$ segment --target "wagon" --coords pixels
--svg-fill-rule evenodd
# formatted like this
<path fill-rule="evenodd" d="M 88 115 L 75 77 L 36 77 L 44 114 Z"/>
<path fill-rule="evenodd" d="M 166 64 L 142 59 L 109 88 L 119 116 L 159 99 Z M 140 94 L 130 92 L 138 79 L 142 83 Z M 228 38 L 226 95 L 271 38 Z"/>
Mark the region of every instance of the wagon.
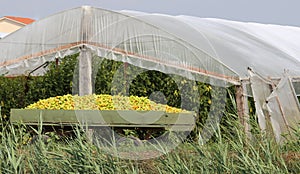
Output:
<path fill-rule="evenodd" d="M 144 111 L 122 110 L 52 110 L 30 109 L 11 109 L 11 113 L 10 120 L 12 124 L 21 123 L 36 128 L 41 127 L 44 133 L 51 131 L 54 131 L 61 135 L 67 135 L 72 132 L 74 127 L 79 127 L 84 129 L 90 139 L 92 137 L 96 130 L 104 132 L 108 129 L 113 129 L 119 132 L 124 129 L 133 129 L 146 130 L 147 134 L 142 139 L 149 139 L 154 132 L 165 130 L 175 132 L 189 132 L 195 127 L 195 113 L 191 112 L 181 113 L 168 113 L 161 111 Z M 135 140 L 139 140 L 136 136 Z"/>

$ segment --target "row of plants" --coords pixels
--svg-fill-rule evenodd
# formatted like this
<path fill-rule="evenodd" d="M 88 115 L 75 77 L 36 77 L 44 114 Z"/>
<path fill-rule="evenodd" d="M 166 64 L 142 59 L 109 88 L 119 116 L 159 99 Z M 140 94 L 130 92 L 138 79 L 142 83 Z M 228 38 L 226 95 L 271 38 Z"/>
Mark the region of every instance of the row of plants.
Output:
<path fill-rule="evenodd" d="M 25 109 L 40 109 L 61 110 L 59 109 L 66 110 L 76 110 L 74 109 L 81 110 L 126 110 L 149 111 L 163 111 L 169 113 L 183 113 L 188 111 L 162 104 L 152 101 L 145 97 L 130 96 L 130 97 L 118 95 L 114 95 L 114 96 L 106 94 L 96 95 L 94 94 L 82 96 L 74 95 L 66 94 L 68 95 L 61 96 L 51 97 L 47 99 L 43 99 L 26 107 Z"/>

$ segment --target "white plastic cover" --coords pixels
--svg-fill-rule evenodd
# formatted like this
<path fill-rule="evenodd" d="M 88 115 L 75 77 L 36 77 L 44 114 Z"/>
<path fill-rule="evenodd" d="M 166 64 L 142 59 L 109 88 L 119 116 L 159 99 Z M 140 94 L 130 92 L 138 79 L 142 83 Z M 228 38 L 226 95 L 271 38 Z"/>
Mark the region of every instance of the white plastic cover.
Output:
<path fill-rule="evenodd" d="M 298 128 L 300 121 L 300 111 L 298 105 L 298 100 L 294 94 L 294 91 L 291 83 L 289 78 L 287 77 L 283 77 L 285 78 L 282 78 L 278 85 L 267 99 L 267 107 L 269 111 L 270 115 L 271 122 L 275 136 L 277 141 L 279 141 L 283 140 L 282 135 L 287 134 L 288 136 L 292 136 L 293 134 L 293 130 L 295 130 Z"/>
<path fill-rule="evenodd" d="M 277 85 L 274 81 L 270 81 L 261 77 L 257 74 L 249 70 L 252 91 L 255 102 L 255 106 L 259 124 L 261 129 L 269 131 L 272 127 L 273 134 L 275 137 L 277 142 L 281 142 L 284 141 L 283 135 L 284 136 L 289 139 L 293 134 L 293 130 L 297 130 L 300 123 L 300 109 L 297 97 L 295 93 L 294 87 L 292 81 L 286 72 Z"/>
<path fill-rule="evenodd" d="M 271 93 L 271 84 L 267 81 L 251 71 L 249 71 L 250 77 L 251 86 L 252 92 L 254 98 L 256 111 L 256 114 L 258 118 L 258 122 L 261 129 L 265 131 L 267 128 L 267 120 L 268 114 L 264 109 L 264 107 L 263 107 L 267 99 Z"/>
<path fill-rule="evenodd" d="M 189 78 L 210 82 L 214 79 L 221 79 L 235 84 L 239 83 L 239 79 L 247 77 L 247 67 L 254 67 L 262 76 L 281 77 L 284 69 L 289 69 L 291 76 L 300 76 L 300 28 L 293 27 L 236 22 L 218 19 L 207 19 L 188 16 L 172 16 L 160 14 L 151 14 L 129 11 L 110 11 L 102 9 L 84 6 L 59 13 L 37 21 L 0 40 L 0 74 L 13 75 L 25 74 L 47 60 L 52 60 L 56 57 L 61 57 L 78 52 L 78 47 L 85 45 L 101 56 L 126 62 L 149 69 L 159 70 L 164 72 L 180 74 Z"/>

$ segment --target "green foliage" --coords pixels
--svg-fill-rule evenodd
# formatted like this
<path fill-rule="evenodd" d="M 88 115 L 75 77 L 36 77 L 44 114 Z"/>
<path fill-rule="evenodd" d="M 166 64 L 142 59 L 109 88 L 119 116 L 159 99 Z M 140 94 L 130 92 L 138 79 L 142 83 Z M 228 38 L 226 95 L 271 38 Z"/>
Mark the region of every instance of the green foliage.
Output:
<path fill-rule="evenodd" d="M 3 119 L 6 120 L 7 120 L 9 116 L 10 108 L 20 108 L 24 106 L 26 98 L 24 90 L 25 81 L 25 77 L 20 77 L 12 78 L 0 77 L 0 89 L 1 87 L 0 94 L 0 98 L 1 114 Z"/>
<path fill-rule="evenodd" d="M 95 86 L 95 94 L 131 95 L 143 97 L 147 97 L 156 102 L 183 109 L 194 111 L 198 113 L 204 118 L 210 110 L 212 86 L 208 84 L 193 81 L 177 75 L 167 74 L 157 71 L 151 70 L 147 70 L 125 63 L 104 59 L 99 65 L 98 73 L 96 77 Z"/>
<path fill-rule="evenodd" d="M 75 67 L 77 63 L 77 54 L 65 58 L 60 60 L 59 65 L 58 64 L 57 66 L 55 62 L 50 63 L 49 68 L 47 72 L 44 76 L 34 77 L 30 77 L 27 83 L 28 83 L 28 92 L 26 93 L 26 97 L 27 101 L 25 106 L 41 99 L 68 94 L 72 94 L 72 84 Z"/>
<path fill-rule="evenodd" d="M 197 121 L 197 129 L 192 133 L 192 137 L 196 138 L 209 116 L 222 118 L 224 110 L 224 103 L 231 104 L 227 100 L 228 98 L 226 89 L 216 87 L 200 82 L 196 82 L 180 76 L 171 74 L 167 74 L 157 71 L 144 69 L 125 63 L 106 59 L 94 56 L 92 61 L 93 69 L 93 75 L 94 93 L 98 94 L 127 95 L 131 95 L 143 97 L 147 97 L 156 102 L 183 109 L 194 111 L 198 114 Z M 2 115 L 8 119 L 10 108 L 23 108 L 30 104 L 34 103 L 39 100 L 51 97 L 78 93 L 78 75 L 77 58 L 78 54 L 66 57 L 60 60 L 58 66 L 54 61 L 49 64 L 47 73 L 43 76 L 35 77 L 23 77 L 11 78 L 1 77 L 0 84 L 1 89 L 0 96 L 2 111 Z"/>
<path fill-rule="evenodd" d="M 112 94 L 112 82 L 114 78 L 114 76 L 116 72 L 122 63 L 120 62 L 115 61 L 106 59 L 100 59 L 96 65 L 96 66 L 92 68 L 97 70 L 93 70 L 96 75 L 95 80 L 95 93 L 98 94 Z M 93 58 L 96 59 L 98 58 Z"/>
<path fill-rule="evenodd" d="M 29 76 L 29 77 L 24 76 L 9 78 L 1 76 L 0 79 L 0 94 L 1 114 L 5 121 L 9 118 L 10 108 L 22 108 L 41 99 L 47 98 L 60 95 L 68 94 L 72 94 L 72 82 L 74 70 L 75 66 L 77 62 L 77 55 L 73 55 L 61 60 L 58 67 L 55 62 L 50 63 L 48 67 L 49 69 L 45 75 L 40 77 L 32 76 L 34 77 Z"/>
<path fill-rule="evenodd" d="M 221 129 L 216 130 L 216 141 L 201 145 L 194 143 L 187 142 L 180 145 L 172 151 L 156 158 L 137 161 L 119 158 L 113 154 L 121 153 L 119 151 L 107 153 L 106 148 L 94 144 L 88 141 L 85 136 L 80 130 L 76 129 L 76 136 L 71 139 L 59 140 L 54 138 L 50 141 L 46 142 L 41 138 L 38 138 L 36 142 L 32 144 L 23 144 L 27 138 L 24 126 L 20 125 L 16 127 L 8 125 L 1 131 L 0 146 L 0 173 L 154 173 L 256 173 L 300 173 L 300 168 L 299 131 L 295 131 L 296 140 L 288 140 L 279 146 L 273 139 L 270 139 L 261 134 L 255 135 L 256 137 L 252 139 L 247 139 L 238 121 L 231 120 L 227 125 L 232 125 L 235 129 L 222 128 L 226 131 L 234 132 L 235 137 L 221 135 Z M 132 151 L 137 152 L 143 150 L 143 146 L 139 147 Z M 41 131 L 37 130 L 39 137 L 41 137 Z M 152 151 L 146 152 L 151 155 Z"/>
<path fill-rule="evenodd" d="M 196 82 L 178 75 L 168 74 L 153 70 L 148 70 L 125 63 L 104 59 L 100 61 L 95 84 L 95 93 L 99 94 L 103 93 L 115 95 L 131 95 L 143 97 L 146 97 L 158 103 L 166 104 L 173 107 L 181 108 L 187 110 L 194 111 L 198 114 L 197 121 L 197 125 L 198 129 L 193 132 L 191 136 L 195 140 L 201 128 L 204 125 L 209 114 L 210 111 L 212 115 L 219 111 L 219 117 L 222 117 L 225 106 L 225 101 L 226 97 L 222 92 L 226 94 L 226 90 L 222 89 L 221 93 L 218 93 L 219 88 L 200 82 Z M 211 111 L 212 99 L 212 92 L 214 95 L 214 111 Z M 141 134 L 142 131 L 138 132 L 134 134 Z M 222 109 L 222 101 L 224 105 Z"/>

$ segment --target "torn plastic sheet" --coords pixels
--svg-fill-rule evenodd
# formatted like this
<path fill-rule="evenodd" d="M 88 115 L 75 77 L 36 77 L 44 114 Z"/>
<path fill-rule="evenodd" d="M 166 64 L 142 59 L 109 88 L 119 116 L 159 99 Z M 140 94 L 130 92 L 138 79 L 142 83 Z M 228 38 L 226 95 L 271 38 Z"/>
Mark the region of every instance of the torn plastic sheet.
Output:
<path fill-rule="evenodd" d="M 263 108 L 263 106 L 268 97 L 271 93 L 271 88 L 269 82 L 266 81 L 260 77 L 256 74 L 251 71 L 249 71 L 250 76 L 250 80 L 253 97 L 254 97 L 256 112 L 258 119 L 259 125 L 261 129 L 262 130 L 266 130 L 266 117 L 268 113 Z"/>
<path fill-rule="evenodd" d="M 289 77 L 285 76 L 279 83 L 272 93 L 267 99 L 267 101 L 266 106 L 269 112 L 274 134 L 278 142 L 283 141 L 282 136 L 291 135 L 292 135 L 292 130 L 298 128 L 300 121 L 300 113 L 297 98 L 295 97 L 293 88 L 290 80 Z"/>

